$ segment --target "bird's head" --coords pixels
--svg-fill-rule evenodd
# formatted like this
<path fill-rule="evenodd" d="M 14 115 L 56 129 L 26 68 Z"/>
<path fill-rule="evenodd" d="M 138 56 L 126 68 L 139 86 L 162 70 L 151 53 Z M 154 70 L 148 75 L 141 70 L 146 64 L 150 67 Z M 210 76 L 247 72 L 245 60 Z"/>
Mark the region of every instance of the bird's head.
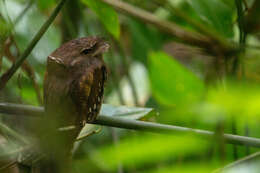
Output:
<path fill-rule="evenodd" d="M 78 39 L 72 40 L 64 44 L 59 48 L 54 51 L 49 57 L 48 55 L 48 63 L 56 63 L 61 65 L 65 67 L 73 67 L 83 64 L 81 63 L 94 62 L 96 58 L 97 59 L 102 60 L 102 54 L 105 52 L 109 49 L 109 44 L 107 43 L 102 39 L 98 37 L 83 37 Z"/>

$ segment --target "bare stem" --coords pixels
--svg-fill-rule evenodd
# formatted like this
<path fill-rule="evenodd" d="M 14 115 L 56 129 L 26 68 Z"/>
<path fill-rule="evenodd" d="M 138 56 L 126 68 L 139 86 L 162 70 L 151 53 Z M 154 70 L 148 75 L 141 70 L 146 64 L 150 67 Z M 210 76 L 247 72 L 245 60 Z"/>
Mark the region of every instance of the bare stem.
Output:
<path fill-rule="evenodd" d="M 11 67 L 10 69 L 9 69 L 1 76 L 0 81 L 0 90 L 1 90 L 5 87 L 7 83 L 18 69 L 31 52 L 35 46 L 49 27 L 56 17 L 60 11 L 63 5 L 65 4 L 66 0 L 60 0 L 59 4 L 57 6 L 51 15 L 48 19 L 43 25 L 33 39 L 25 50 L 18 59 Z"/>
<path fill-rule="evenodd" d="M 129 72 L 130 66 L 129 68 L 130 64 L 129 60 L 120 44 L 117 40 L 115 40 L 115 44 L 114 45 L 119 53 L 120 57 L 121 57 L 120 59 L 125 70 L 125 73 L 129 83 L 132 93 L 134 99 L 134 103 L 137 107 L 139 105 L 138 100 L 139 100 L 138 97 L 137 89 L 134 83 L 133 78 Z"/>
<path fill-rule="evenodd" d="M 233 74 L 234 76 L 238 76 L 239 75 L 239 71 L 242 71 L 240 72 L 243 76 L 244 69 L 244 66 L 242 62 L 241 61 L 242 56 L 245 54 L 245 49 L 244 45 L 246 44 L 246 39 L 247 35 L 245 31 L 245 19 L 243 7 L 243 1 L 241 0 L 235 0 L 236 5 L 237 9 L 238 22 L 239 30 L 239 43 L 241 48 L 241 52 L 240 53 L 236 58 L 234 61 L 233 68 Z M 248 136 L 250 132 L 249 129 L 248 124 L 246 124 L 245 127 L 245 135 Z M 250 149 L 247 145 L 246 147 L 246 155 L 249 155 L 250 153 Z"/>
<path fill-rule="evenodd" d="M 211 53 L 217 53 L 214 51 L 232 52 L 236 51 L 236 49 L 234 45 L 229 43 L 230 42 L 226 41 L 225 45 L 219 44 L 215 41 L 208 37 L 199 33 L 194 31 L 190 31 L 180 26 L 175 23 L 163 20 L 159 18 L 151 13 L 137 7 L 135 7 L 129 4 L 122 1 L 114 0 L 100 0 L 103 2 L 112 6 L 118 10 L 119 11 L 135 17 L 147 23 L 151 24 L 155 26 L 162 31 L 163 31 L 175 37 L 180 41 L 185 42 L 189 44 L 205 48 L 205 49 Z"/>
<path fill-rule="evenodd" d="M 20 22 L 20 21 L 27 12 L 31 7 L 33 4 L 34 0 L 29 0 L 28 4 L 26 6 L 14 21 L 13 25 L 13 29 L 14 28 L 16 24 Z"/>
<path fill-rule="evenodd" d="M 193 134 L 211 140 L 214 136 L 214 132 L 210 131 L 185 127 L 169 125 L 149 122 L 145 122 L 136 120 L 132 120 L 125 118 L 107 116 L 103 115 L 99 115 L 97 119 L 93 124 L 103 125 L 113 127 L 143 131 L 151 132 L 156 133 L 184 133 Z M 44 114 L 44 108 L 40 107 L 20 105 L 18 104 L 0 103 L 0 113 L 15 115 L 31 116 L 40 117 Z M 245 145 L 253 147 L 260 147 L 260 139 L 256 138 L 229 134 L 223 134 L 223 137 L 226 143 L 241 145 Z"/>
<path fill-rule="evenodd" d="M 25 60 L 21 67 L 24 72 L 25 72 L 32 82 L 34 88 L 37 96 L 38 102 L 41 106 L 43 104 L 43 100 L 41 94 L 40 87 L 36 81 L 35 71 L 29 63 Z M 12 53 L 11 54 L 10 48 L 12 44 L 12 42 L 15 46 L 16 50 L 18 53 L 19 56 L 19 49 L 13 37 L 14 36 L 10 36 L 8 40 L 6 42 L 4 50 L 5 55 L 9 61 L 10 60 L 11 62 L 15 62 L 16 58 Z"/>
<path fill-rule="evenodd" d="M 7 126 L 1 123 L 0 124 L 0 131 L 5 132 L 5 133 L 10 135 L 19 140 L 23 143 L 25 144 L 29 144 L 27 143 L 29 142 L 20 135 L 16 132 Z"/>

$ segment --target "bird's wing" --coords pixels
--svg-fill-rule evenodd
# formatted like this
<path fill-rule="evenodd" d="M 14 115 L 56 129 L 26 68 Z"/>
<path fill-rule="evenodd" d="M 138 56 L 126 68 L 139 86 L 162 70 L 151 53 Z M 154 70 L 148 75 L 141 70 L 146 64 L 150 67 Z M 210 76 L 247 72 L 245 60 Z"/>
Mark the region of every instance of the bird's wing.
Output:
<path fill-rule="evenodd" d="M 72 100 L 74 101 L 77 106 L 78 110 L 80 116 L 77 122 L 80 122 L 84 124 L 86 122 L 91 122 L 95 120 L 99 112 L 102 102 L 103 98 L 104 86 L 106 75 L 106 69 L 102 67 L 100 68 L 90 68 L 73 84 L 71 89 L 70 92 L 72 96 Z"/>

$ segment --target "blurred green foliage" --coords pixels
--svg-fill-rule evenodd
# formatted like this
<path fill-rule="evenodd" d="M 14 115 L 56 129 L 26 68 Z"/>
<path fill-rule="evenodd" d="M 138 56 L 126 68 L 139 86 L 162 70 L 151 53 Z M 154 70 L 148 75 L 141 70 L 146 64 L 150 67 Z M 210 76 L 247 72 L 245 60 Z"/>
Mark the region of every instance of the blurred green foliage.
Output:
<path fill-rule="evenodd" d="M 187 136 L 153 135 L 141 135 L 143 136 L 130 137 L 127 139 L 121 141 L 119 145 L 115 146 L 106 146 L 102 148 L 96 154 L 95 152 L 94 157 L 104 169 L 116 170 L 118 163 L 122 162 L 125 166 L 130 168 L 141 167 L 147 164 L 155 164 L 156 162 L 166 160 L 170 158 L 175 159 L 179 157 L 180 155 L 183 156 L 194 154 L 199 154 L 207 149 L 207 141 L 199 139 L 192 136 Z"/>
<path fill-rule="evenodd" d="M 38 7 L 42 10 L 45 10 L 51 7 L 53 7 L 54 4 L 55 6 L 55 0 L 46 0 L 44 1 L 37 1 L 37 3 Z"/>
<path fill-rule="evenodd" d="M 0 93 L 0 102 L 11 102 L 35 105 L 39 105 L 35 88 L 35 82 L 42 92 L 46 60 L 47 56 L 64 42 L 75 37 L 97 35 L 105 38 L 111 45 L 110 51 L 105 57 L 111 75 L 106 85 L 105 100 L 101 114 L 106 115 L 185 126 L 216 131 L 216 134 L 225 132 L 243 135 L 249 132 L 250 136 L 259 137 L 260 91 L 260 68 L 259 33 L 256 28 L 252 28 L 253 33 L 247 33 L 247 38 L 245 43 L 239 47 L 239 36 L 237 8 L 233 0 L 160 0 L 166 6 L 158 5 L 158 1 L 120 0 L 151 13 L 158 20 L 171 22 L 190 31 L 198 32 L 197 28 L 185 20 L 175 11 L 166 8 L 169 4 L 183 12 L 185 16 L 190 18 L 221 38 L 239 48 L 239 52 L 223 52 L 215 47 L 215 41 L 208 50 L 197 44 L 190 45 L 155 25 L 126 13 L 120 13 L 113 7 L 100 0 L 83 0 L 75 2 L 71 0 L 41 39 L 27 60 L 35 75 L 35 81 L 21 68 L 8 83 L 7 87 Z M 221 142 L 218 136 L 207 141 L 194 136 L 184 135 L 155 135 L 125 130 L 117 130 L 109 128 L 103 128 L 101 132 L 77 143 L 73 151 L 74 169 L 78 172 L 114 172 L 121 166 L 125 172 L 169 173 L 176 172 L 209 172 L 248 154 L 244 146 L 236 147 L 232 145 L 225 145 L 221 148 Z M 23 11 L 28 5 L 28 1 L 22 0 L 1 0 L 0 5 L 0 76 L 13 64 L 11 57 L 17 58 L 26 48 L 36 32 L 48 17 L 58 1 L 54 0 L 35 0 L 27 11 Z M 0 156 L 7 156 L 21 146 L 15 143 L 7 132 L 0 132 Z M 119 102 L 114 99 L 115 95 L 126 103 L 132 102 L 133 95 L 132 89 L 134 85 L 138 89 L 139 108 L 125 106 L 121 107 L 115 106 Z M 0 116 L 0 120 L 19 132 L 16 127 L 26 124 L 22 118 L 13 119 Z M 251 8 L 257 0 L 246 0 L 242 2 L 245 18 L 250 12 L 245 7 Z M 232 70 L 236 57 L 240 58 L 240 64 L 237 75 Z M 8 38 L 14 38 L 11 47 L 7 46 Z M 129 80 L 129 76 L 134 78 L 132 86 Z M 97 128 L 88 126 L 87 132 Z M 259 150 L 250 147 L 251 152 Z M 14 24 L 21 14 L 23 16 Z M 6 53 L 6 49 L 10 52 L 12 56 Z M 143 81 L 149 81 L 145 86 Z M 223 129 L 219 129 L 220 124 Z"/>
<path fill-rule="evenodd" d="M 234 11 L 221 1 L 219 0 L 213 0 L 209 1 L 205 0 L 188 0 L 188 1 L 196 12 L 204 22 L 208 24 L 212 29 L 217 31 L 222 35 L 232 39 L 233 35 L 233 26 L 232 28 L 233 22 L 233 16 L 235 15 L 235 11 Z"/>
<path fill-rule="evenodd" d="M 212 89 L 209 90 L 207 96 L 207 103 L 216 106 L 215 109 L 219 109 L 219 112 L 221 112 L 225 115 L 230 116 L 235 116 L 236 119 L 240 119 L 244 121 L 252 121 L 253 124 L 258 118 L 260 114 L 259 110 L 260 98 L 260 89 L 258 85 L 245 82 L 239 83 L 234 82 L 234 83 L 230 82 L 222 85 L 220 85 L 216 88 Z"/>

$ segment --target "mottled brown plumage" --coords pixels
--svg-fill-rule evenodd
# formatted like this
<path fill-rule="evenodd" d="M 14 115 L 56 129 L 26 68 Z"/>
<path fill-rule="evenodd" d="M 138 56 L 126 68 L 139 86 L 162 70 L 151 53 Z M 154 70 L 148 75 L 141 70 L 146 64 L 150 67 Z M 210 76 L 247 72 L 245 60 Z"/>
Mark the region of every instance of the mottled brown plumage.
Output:
<path fill-rule="evenodd" d="M 106 67 L 102 58 L 102 53 L 107 50 L 108 46 L 104 41 L 97 37 L 86 37 L 73 40 L 66 43 L 56 50 L 49 56 L 48 55 L 47 68 L 44 84 L 44 96 L 46 112 L 51 114 L 56 113 L 50 116 L 62 116 L 52 118 L 58 118 L 62 126 L 73 125 L 81 125 L 87 122 L 94 121 L 100 109 L 103 96 L 104 83 L 106 79 L 107 72 Z"/>
<path fill-rule="evenodd" d="M 45 111 L 46 113 L 44 122 L 47 122 L 46 128 L 48 128 L 50 141 L 42 145 L 44 152 L 50 152 L 50 155 L 61 155 L 62 158 L 69 153 L 72 147 L 73 142 L 86 122 L 91 122 L 95 120 L 99 112 L 103 100 L 104 84 L 106 80 L 107 70 L 102 55 L 108 48 L 108 44 L 98 37 L 85 37 L 70 41 L 64 44 L 50 55 L 48 56 L 46 73 L 44 83 L 44 95 Z M 59 133 L 54 130 L 65 126 L 75 126 L 74 131 L 62 132 Z M 44 136 L 41 143 L 47 139 Z"/>

